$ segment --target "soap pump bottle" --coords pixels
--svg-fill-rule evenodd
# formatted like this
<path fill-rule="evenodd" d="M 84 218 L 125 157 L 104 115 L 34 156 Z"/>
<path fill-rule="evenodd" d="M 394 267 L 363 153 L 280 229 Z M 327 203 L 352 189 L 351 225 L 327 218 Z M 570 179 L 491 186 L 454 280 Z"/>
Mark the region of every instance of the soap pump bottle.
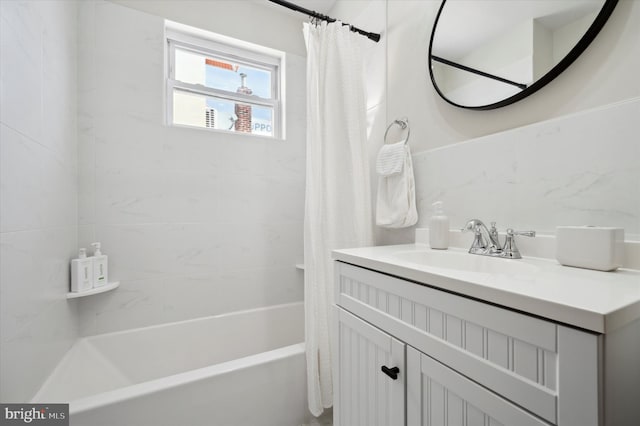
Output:
<path fill-rule="evenodd" d="M 92 258 L 93 262 L 93 287 L 99 287 L 103 286 L 107 284 L 108 274 L 107 270 L 108 268 L 108 257 L 101 252 L 101 243 L 96 242 L 91 244 L 94 249 L 94 253 Z"/>
<path fill-rule="evenodd" d="M 432 204 L 434 209 L 434 213 L 429 222 L 429 244 L 432 249 L 448 249 L 449 243 L 449 219 L 445 214 L 443 210 L 443 201 L 437 201 Z"/>
<path fill-rule="evenodd" d="M 80 248 L 78 254 L 78 258 L 71 260 L 71 292 L 81 292 L 89 290 L 93 287 L 93 281 L 94 277 L 93 272 L 93 260 L 86 257 L 86 248 Z"/>

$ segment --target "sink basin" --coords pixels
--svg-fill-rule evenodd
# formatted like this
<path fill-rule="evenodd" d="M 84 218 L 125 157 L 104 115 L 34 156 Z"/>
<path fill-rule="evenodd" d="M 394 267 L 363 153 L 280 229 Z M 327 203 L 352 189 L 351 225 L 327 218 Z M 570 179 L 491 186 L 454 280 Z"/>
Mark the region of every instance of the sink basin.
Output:
<path fill-rule="evenodd" d="M 429 267 L 445 269 L 456 271 L 490 274 L 515 275 L 531 275 L 537 272 L 538 267 L 527 263 L 521 259 L 516 260 L 510 259 L 494 258 L 486 256 L 474 255 L 464 252 L 459 252 L 450 250 L 444 251 L 429 250 L 420 251 L 408 251 L 395 253 L 394 256 L 400 260 Z"/>

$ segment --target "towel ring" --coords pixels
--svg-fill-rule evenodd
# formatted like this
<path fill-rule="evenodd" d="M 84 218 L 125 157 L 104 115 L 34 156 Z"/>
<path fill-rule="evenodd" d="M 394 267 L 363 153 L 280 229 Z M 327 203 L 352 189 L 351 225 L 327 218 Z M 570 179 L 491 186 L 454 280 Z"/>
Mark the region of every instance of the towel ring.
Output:
<path fill-rule="evenodd" d="M 407 135 L 404 141 L 405 145 L 408 142 L 410 134 L 410 130 L 409 121 L 407 117 L 402 117 L 404 118 L 397 119 L 392 122 L 387 128 L 384 135 L 384 141 L 385 145 L 387 143 L 387 139 L 388 133 L 390 129 L 393 125 L 395 125 L 399 126 L 402 130 L 406 129 L 407 131 Z"/>

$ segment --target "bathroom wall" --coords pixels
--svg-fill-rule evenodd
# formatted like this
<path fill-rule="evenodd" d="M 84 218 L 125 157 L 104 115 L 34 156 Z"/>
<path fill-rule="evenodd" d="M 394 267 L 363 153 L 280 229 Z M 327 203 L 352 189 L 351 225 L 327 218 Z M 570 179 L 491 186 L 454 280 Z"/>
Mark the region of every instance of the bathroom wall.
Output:
<path fill-rule="evenodd" d="M 637 160 L 637 121 L 629 118 L 624 129 L 617 129 L 616 111 L 599 108 L 640 97 L 640 86 L 637 79 L 640 69 L 640 1 L 621 0 L 599 35 L 579 58 L 555 80 L 533 95 L 515 104 L 492 111 L 469 111 L 451 106 L 439 97 L 431 85 L 427 65 L 428 44 L 434 20 L 441 1 L 388 0 L 354 1 L 338 0 L 331 13 L 366 29 L 369 24 L 359 18 L 372 10 L 386 8 L 385 53 L 378 56 L 379 63 L 384 62 L 386 79 L 384 83 L 385 115 L 383 123 L 371 122 L 372 144 L 377 151 L 386 125 L 396 118 L 407 115 L 411 122 L 411 147 L 414 157 L 420 219 L 419 226 L 426 226 L 431 202 L 445 197 L 453 209 L 452 227 L 459 227 L 468 215 L 487 220 L 498 220 L 499 227 L 533 227 L 552 232 L 556 225 L 585 223 L 613 226 L 625 226 L 628 234 L 638 234 L 638 193 L 627 179 L 638 179 L 637 169 L 631 163 Z M 379 231 L 377 242 L 381 244 L 413 241 L 413 228 L 403 230 Z M 568 115 L 570 123 L 566 127 L 554 121 L 542 126 L 481 139 L 476 143 L 477 138 Z M 581 122 L 608 115 L 607 121 L 597 120 L 599 131 L 581 145 L 580 139 L 590 135 L 579 131 Z M 510 185 L 521 178 L 537 187 L 520 186 L 523 192 L 514 198 Z M 629 117 L 635 106 L 619 106 Z M 619 194 L 622 201 L 611 202 L 612 194 Z M 589 114 L 580 119 L 572 116 L 581 112 Z M 546 136 L 559 128 L 560 133 L 555 136 Z M 605 153 L 607 167 L 599 161 Z M 624 155 L 636 155 L 625 162 Z M 515 139 L 528 135 L 516 145 Z M 616 165 L 616 152 L 622 161 Z M 531 209 L 525 215 L 524 205 Z"/>
<path fill-rule="evenodd" d="M 287 140 L 165 126 L 164 121 L 164 56 L 164 17 L 109 2 L 91 1 L 80 5 L 79 50 L 79 242 L 84 246 L 93 241 L 101 241 L 110 263 L 110 281 L 119 280 L 122 284 L 116 291 L 78 300 L 83 335 L 87 335 L 303 300 L 302 272 L 293 266 L 302 261 L 305 143 L 305 57 L 288 51 L 286 61 Z M 216 19 L 227 22 L 221 29 L 239 26 L 252 29 L 271 47 L 278 48 L 281 36 L 257 15 L 235 14 L 222 5 L 227 2 L 200 2 L 197 7 L 216 7 Z M 148 9 L 157 8 L 157 13 L 180 12 L 167 18 L 193 24 L 205 14 L 201 8 L 162 8 L 167 2 L 143 2 Z M 288 37 L 303 37 L 299 32 Z"/>
<path fill-rule="evenodd" d="M 77 8 L 75 2 L 1 1 L 0 7 L 0 83 L 2 90 L 0 115 L 0 401 L 5 402 L 24 402 L 30 399 L 78 335 L 77 306 L 65 300 L 69 284 L 69 259 L 76 254 L 77 232 L 76 41 L 76 24 Z"/>
<path fill-rule="evenodd" d="M 638 136 L 640 132 L 640 97 L 498 133 L 435 149 L 421 152 L 413 156 L 417 184 L 416 188 L 419 211 L 423 213 L 417 227 L 427 227 L 432 202 L 443 200 L 448 209 L 452 228 L 461 228 L 467 220 L 477 217 L 487 222 L 496 221 L 499 229 L 534 230 L 539 233 L 554 234 L 557 225 L 590 225 L 623 227 L 628 240 L 640 240 L 640 147 Z"/>

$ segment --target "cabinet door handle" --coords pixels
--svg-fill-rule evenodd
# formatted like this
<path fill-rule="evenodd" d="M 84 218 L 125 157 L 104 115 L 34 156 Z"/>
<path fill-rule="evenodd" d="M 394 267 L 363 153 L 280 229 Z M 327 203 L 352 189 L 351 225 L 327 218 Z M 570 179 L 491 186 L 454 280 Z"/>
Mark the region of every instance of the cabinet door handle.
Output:
<path fill-rule="evenodd" d="M 388 367 L 383 365 L 381 368 L 381 371 L 391 378 L 391 379 L 396 380 L 400 371 L 399 367 L 395 367 L 389 368 Z"/>

